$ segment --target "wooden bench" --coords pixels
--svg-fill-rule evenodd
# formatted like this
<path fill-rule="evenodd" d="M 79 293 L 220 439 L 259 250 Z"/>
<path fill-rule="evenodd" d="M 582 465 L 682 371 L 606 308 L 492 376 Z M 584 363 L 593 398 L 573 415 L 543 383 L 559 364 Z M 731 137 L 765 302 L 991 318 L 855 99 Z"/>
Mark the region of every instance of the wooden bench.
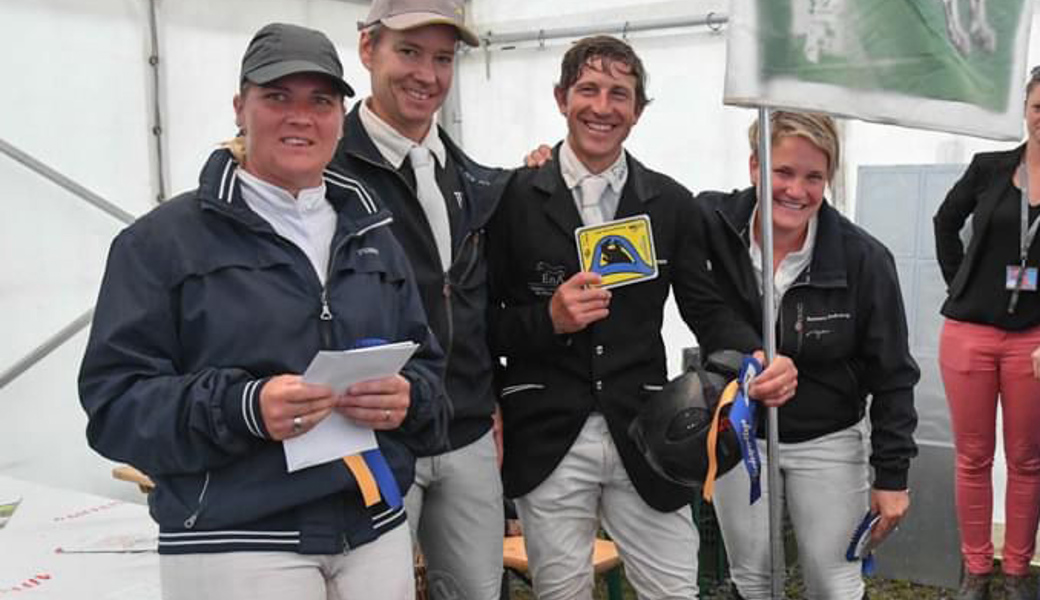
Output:
<path fill-rule="evenodd" d="M 609 540 L 596 539 L 593 551 L 593 570 L 595 575 L 604 575 L 606 579 L 609 600 L 622 600 L 621 577 L 620 565 L 621 560 L 614 542 Z M 530 586 L 530 578 L 528 572 L 529 566 L 523 536 L 504 537 L 503 546 L 503 565 L 505 569 L 516 574 Z"/>
<path fill-rule="evenodd" d="M 155 486 L 154 482 L 146 475 L 134 467 L 128 465 L 124 465 L 113 468 L 112 475 L 115 479 L 138 484 L 141 493 L 147 494 L 154 490 Z"/>

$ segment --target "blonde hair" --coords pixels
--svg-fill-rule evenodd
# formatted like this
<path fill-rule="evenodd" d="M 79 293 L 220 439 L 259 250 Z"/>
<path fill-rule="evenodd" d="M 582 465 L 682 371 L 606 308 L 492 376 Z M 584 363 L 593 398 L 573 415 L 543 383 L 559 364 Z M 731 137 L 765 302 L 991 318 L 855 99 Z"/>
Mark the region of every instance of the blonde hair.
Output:
<path fill-rule="evenodd" d="M 832 180 L 840 161 L 840 145 L 836 124 L 830 116 L 821 113 L 778 111 L 772 111 L 770 115 L 771 145 L 775 146 L 785 137 L 801 137 L 823 152 L 827 159 L 827 181 Z M 749 128 L 748 136 L 752 155 L 757 157 L 759 141 L 759 125 L 756 119 Z"/>
<path fill-rule="evenodd" d="M 227 149 L 231 152 L 235 161 L 242 165 L 245 163 L 246 157 L 246 145 L 244 135 L 240 134 L 235 137 L 220 143 L 219 146 Z"/>

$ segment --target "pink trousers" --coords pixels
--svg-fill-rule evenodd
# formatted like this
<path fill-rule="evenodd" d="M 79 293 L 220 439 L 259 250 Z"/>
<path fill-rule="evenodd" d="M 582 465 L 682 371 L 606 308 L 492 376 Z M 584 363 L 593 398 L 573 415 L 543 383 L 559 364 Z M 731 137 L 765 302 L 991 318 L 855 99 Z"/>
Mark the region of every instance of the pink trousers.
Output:
<path fill-rule="evenodd" d="M 939 360 L 951 417 L 956 453 L 956 500 L 962 552 L 968 573 L 987 574 L 993 569 L 992 514 L 993 503 L 992 480 L 997 404 L 1001 407 L 1004 447 L 1008 471 L 1005 499 L 1006 528 L 1002 570 L 1007 574 L 1026 575 L 1033 553 L 1040 509 L 1040 383 L 1032 373 L 1031 353 L 1040 345 L 1040 327 L 1018 332 L 1005 331 L 998 328 L 946 319 L 940 339 Z"/>

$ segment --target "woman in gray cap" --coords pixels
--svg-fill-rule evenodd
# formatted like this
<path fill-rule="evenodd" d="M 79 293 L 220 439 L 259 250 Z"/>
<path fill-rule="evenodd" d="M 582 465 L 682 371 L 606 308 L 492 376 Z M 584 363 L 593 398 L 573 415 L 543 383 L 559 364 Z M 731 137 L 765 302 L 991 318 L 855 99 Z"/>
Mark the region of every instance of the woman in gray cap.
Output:
<path fill-rule="evenodd" d="M 442 449 L 446 408 L 441 389 L 442 355 L 429 330 L 407 261 L 389 230 L 390 216 L 376 205 L 364 184 L 345 173 L 326 169 L 343 127 L 343 97 L 353 95 L 333 45 L 319 31 L 274 23 L 258 31 L 243 57 L 240 92 L 233 99 L 240 135 L 235 145 L 215 151 L 202 169 L 198 188 L 162 205 L 120 233 L 112 245 L 80 377 L 81 402 L 88 414 L 88 441 L 100 454 L 144 470 L 157 484 L 148 501 L 160 528 L 159 547 L 163 594 L 166 600 L 244 599 L 411 598 L 414 593 L 411 544 L 401 497 L 411 483 L 415 456 Z M 301 375 L 317 352 L 408 340 L 420 346 L 398 375 L 364 381 L 340 392 L 303 381 Z M 283 442 L 342 418 L 375 432 L 378 448 L 289 472 Z"/>

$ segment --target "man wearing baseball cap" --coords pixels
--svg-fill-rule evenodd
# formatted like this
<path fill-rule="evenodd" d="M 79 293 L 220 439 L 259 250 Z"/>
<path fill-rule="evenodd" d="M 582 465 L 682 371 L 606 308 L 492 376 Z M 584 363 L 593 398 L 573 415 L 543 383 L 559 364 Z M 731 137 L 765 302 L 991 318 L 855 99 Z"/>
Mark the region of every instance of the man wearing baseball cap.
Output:
<path fill-rule="evenodd" d="M 450 446 L 440 455 L 417 460 L 415 482 L 405 500 L 410 523 L 428 564 L 429 587 L 433 598 L 498 599 L 500 589 L 503 522 L 501 481 L 498 467 L 499 447 L 492 423 L 497 407 L 492 383 L 493 363 L 487 343 L 487 274 L 483 229 L 495 207 L 509 173 L 476 165 L 434 122 L 452 84 L 455 54 L 459 41 L 475 47 L 480 40 L 466 27 L 463 0 L 374 0 L 368 17 L 360 24 L 359 59 L 371 73 L 371 96 L 356 104 L 347 117 L 343 136 L 333 162 L 361 176 L 394 215 L 393 231 L 411 261 L 431 327 L 449 358 L 444 384 L 453 410 L 449 431 Z"/>

